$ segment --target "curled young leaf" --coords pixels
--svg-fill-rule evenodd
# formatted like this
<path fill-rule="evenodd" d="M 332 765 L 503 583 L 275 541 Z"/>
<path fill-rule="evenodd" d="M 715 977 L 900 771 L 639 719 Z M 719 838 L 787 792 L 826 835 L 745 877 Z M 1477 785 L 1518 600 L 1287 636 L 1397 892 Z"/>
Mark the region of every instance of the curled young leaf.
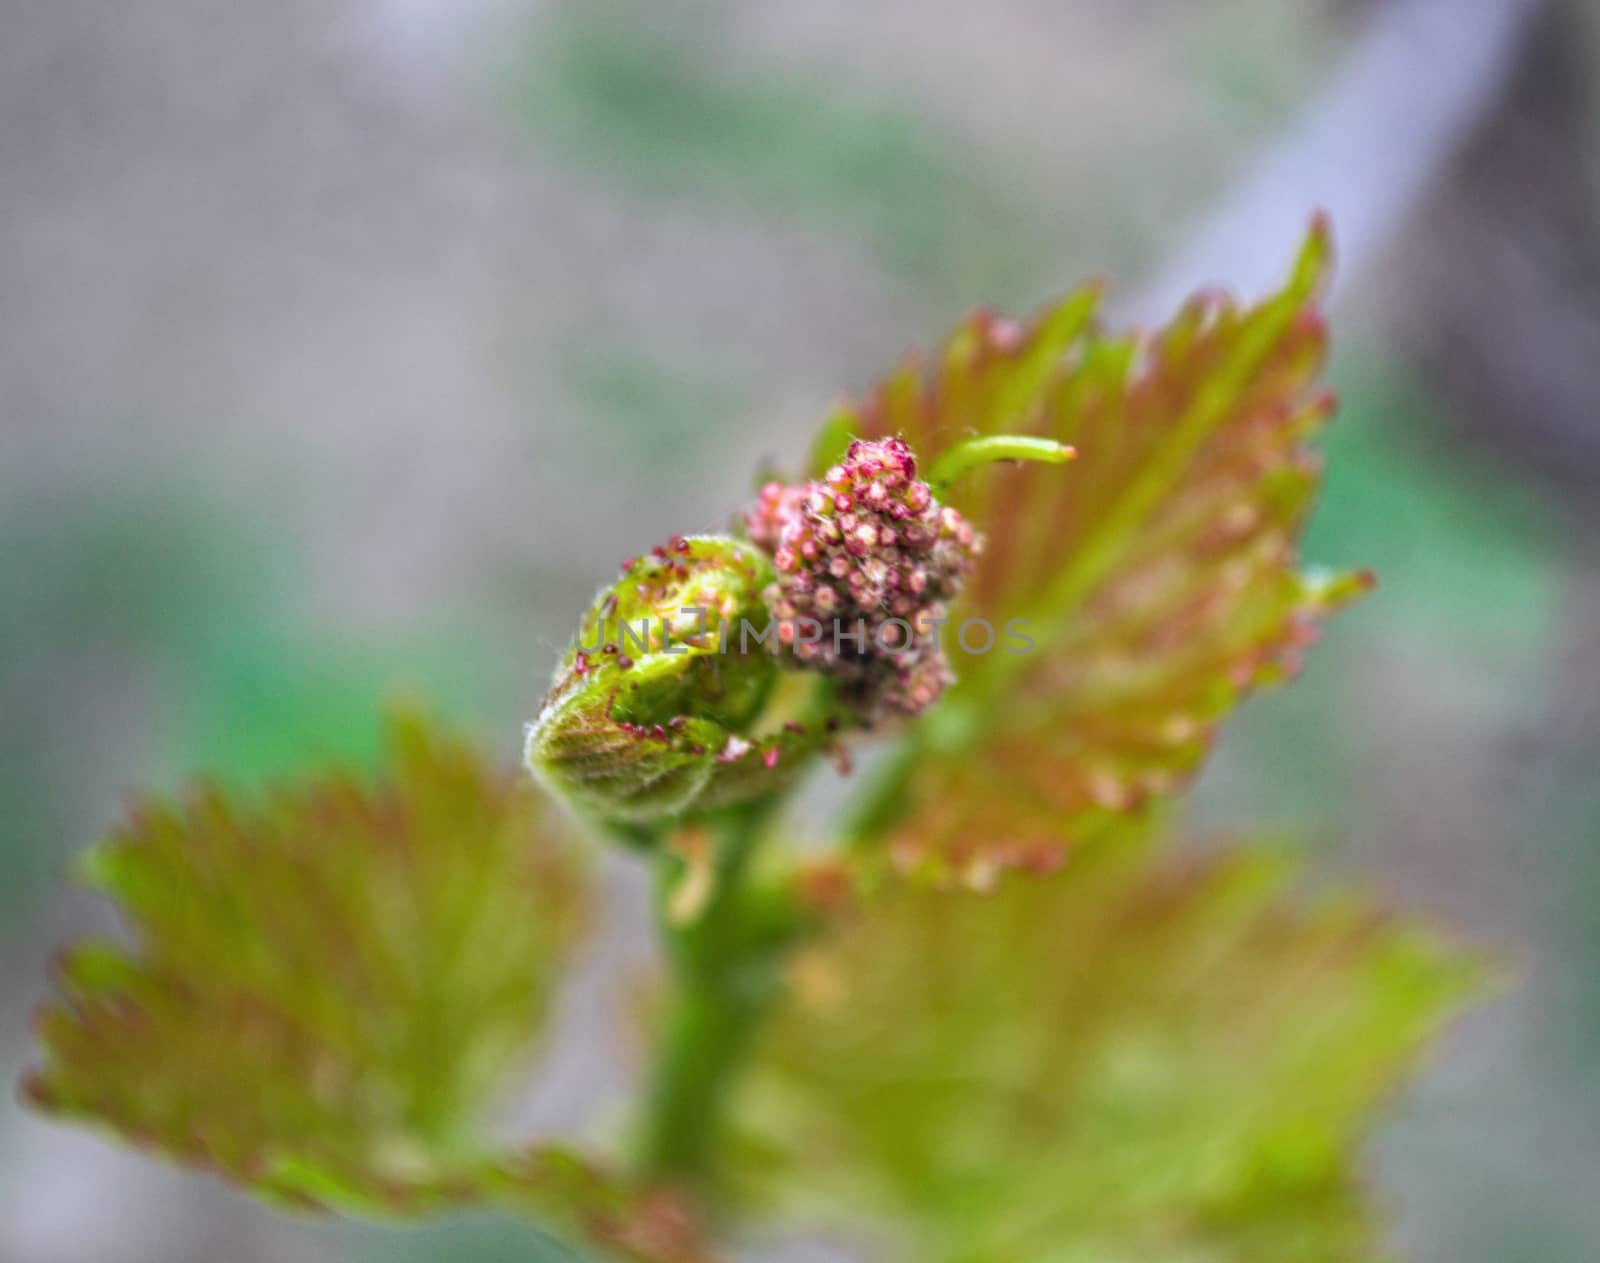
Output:
<path fill-rule="evenodd" d="M 768 558 L 752 546 L 723 537 L 677 537 L 649 554 L 629 561 L 617 581 L 596 595 L 537 715 L 528 728 L 525 756 L 529 768 L 552 790 L 605 820 L 644 825 L 769 794 L 786 783 L 799 763 L 827 737 L 824 727 L 793 724 L 760 736 L 753 730 L 777 682 L 777 661 L 763 648 L 775 633 L 762 594 L 774 577 Z"/>
<path fill-rule="evenodd" d="M 1317 307 L 1330 256 L 1326 226 L 1318 222 L 1285 290 L 1257 306 L 1241 307 L 1222 295 L 1201 295 L 1155 334 L 1107 335 L 1096 326 L 1097 291 L 1077 293 L 1022 327 L 982 314 L 957 331 L 928 369 L 913 360 L 883 384 L 862 409 L 843 411 L 829 426 L 869 436 L 900 435 L 930 466 L 990 435 L 1016 435 L 1075 447 L 1078 459 L 1064 468 L 1024 461 L 969 475 L 951 489 L 949 498 L 986 537 L 987 549 L 943 637 L 960 681 L 909 748 L 865 813 L 861 833 L 889 841 L 902 865 L 983 884 L 1007 866 L 1048 867 L 1109 823 L 1183 783 L 1205 758 L 1217 723 L 1248 690 L 1292 674 L 1321 617 L 1370 585 L 1367 576 L 1306 573 L 1297 568 L 1296 547 L 1317 489 L 1320 465 L 1308 444 L 1332 412 L 1333 397 L 1317 383 L 1327 352 L 1327 331 Z"/>
<path fill-rule="evenodd" d="M 913 883 L 889 883 L 868 897 L 827 942 L 794 962 L 790 1002 L 761 1042 L 741 1113 L 747 1137 L 734 1179 L 798 1217 L 877 1235 L 892 1246 L 877 1257 L 926 1263 L 1052 1263 L 1062 1260 L 1184 1259 L 1200 1263 L 1345 1263 L 1373 1256 L 1374 1222 L 1358 1191 L 1357 1149 L 1377 1107 L 1475 982 L 1477 971 L 1424 933 L 1395 923 L 1355 899 L 1294 897 L 1282 861 L 1254 850 L 1162 859 L 1136 837 L 1120 837 L 1077 853 L 1062 871 L 978 897 Z"/>
<path fill-rule="evenodd" d="M 179 1162 L 214 1172 L 273 1200 L 304 1208 L 405 1216 L 456 1203 L 524 1202 L 560 1224 L 622 1234 L 643 1196 L 551 1147 L 509 1153 L 491 1136 L 492 1108 L 534 1048 L 567 950 L 584 920 L 586 881 L 579 858 L 524 778 L 441 736 L 416 716 L 396 716 L 388 725 L 386 773 L 374 786 L 337 774 L 248 803 L 211 787 L 176 805 L 145 803 L 83 865 L 88 881 L 116 901 L 130 926 L 132 944 L 86 943 L 63 954 L 57 995 L 38 1015 L 37 1027 L 47 1058 L 24 1084 L 24 1097 L 41 1109 L 98 1123 Z M 618 1257 L 676 1263 L 703 1255 L 623 1253 Z"/>

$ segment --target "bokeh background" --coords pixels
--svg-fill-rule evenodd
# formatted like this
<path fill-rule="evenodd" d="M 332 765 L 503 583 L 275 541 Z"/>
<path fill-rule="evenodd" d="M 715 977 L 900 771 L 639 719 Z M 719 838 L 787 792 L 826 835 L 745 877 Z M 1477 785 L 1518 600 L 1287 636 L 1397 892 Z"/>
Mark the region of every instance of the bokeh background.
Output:
<path fill-rule="evenodd" d="M 761 467 L 795 457 L 829 404 L 981 303 L 1021 312 L 1086 275 L 1108 275 L 1140 318 L 1193 279 L 1258 283 L 1281 269 L 1312 205 L 1329 205 L 1345 228 L 1335 379 L 1346 400 L 1307 557 L 1379 570 L 1381 592 L 1337 623 L 1297 689 L 1253 702 L 1234 725 L 1190 809 L 1204 822 L 1293 832 L 1328 873 L 1365 880 L 1501 955 L 1521 985 L 1462 1026 L 1373 1147 L 1370 1166 L 1403 1256 L 1424 1263 L 1593 1260 L 1600 1249 L 1600 131 L 1600 7 L 1583 0 L 767 0 L 287 0 L 243 7 L 192 0 L 5 0 L 0 14 L 0 1079 L 15 1080 L 53 945 L 106 913 L 64 881 L 72 856 L 109 826 L 133 787 L 176 787 L 200 769 L 247 787 L 336 758 L 369 761 L 385 697 L 416 694 L 511 755 L 551 663 L 596 580 L 642 544 L 727 522 Z M 234 1263 L 527 1260 L 536 1243 L 519 1225 L 472 1216 L 410 1233 L 286 1217 L 7 1104 L 0 1108 L 0 1259 L 7 1263 Z"/>

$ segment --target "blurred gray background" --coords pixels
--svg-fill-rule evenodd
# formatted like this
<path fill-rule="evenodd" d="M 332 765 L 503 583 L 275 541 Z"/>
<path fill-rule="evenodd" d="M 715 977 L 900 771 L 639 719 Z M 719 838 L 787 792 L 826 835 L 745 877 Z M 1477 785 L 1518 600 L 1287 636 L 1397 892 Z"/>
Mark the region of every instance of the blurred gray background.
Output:
<path fill-rule="evenodd" d="M 239 7 L 185 0 L 0 0 L 0 1079 L 15 1080 L 53 945 L 106 914 L 63 880 L 70 858 L 111 824 L 133 786 L 175 787 L 201 768 L 246 787 L 335 758 L 370 760 L 381 702 L 399 689 L 425 698 L 508 754 L 583 601 L 616 562 L 674 531 L 721 527 L 765 464 L 794 459 L 831 403 L 981 303 L 1021 312 L 1087 275 L 1109 275 L 1139 317 L 1198 280 L 1265 284 L 1315 204 L 1334 210 L 1345 244 L 1335 379 L 1346 400 L 1308 558 L 1380 571 L 1381 592 L 1336 625 L 1300 687 L 1247 707 L 1191 808 L 1201 820 L 1292 830 L 1331 872 L 1366 880 L 1514 962 L 1522 986 L 1466 1023 L 1372 1150 L 1372 1173 L 1404 1256 L 1425 1263 L 1594 1260 L 1600 1233 L 1600 535 L 1600 7 L 1581 0 L 882 0 L 693 0 L 293 0 Z M 408 1232 L 298 1220 L 7 1105 L 0 1107 L 0 1262 L 247 1263 L 529 1259 L 529 1230 L 481 1216 Z"/>

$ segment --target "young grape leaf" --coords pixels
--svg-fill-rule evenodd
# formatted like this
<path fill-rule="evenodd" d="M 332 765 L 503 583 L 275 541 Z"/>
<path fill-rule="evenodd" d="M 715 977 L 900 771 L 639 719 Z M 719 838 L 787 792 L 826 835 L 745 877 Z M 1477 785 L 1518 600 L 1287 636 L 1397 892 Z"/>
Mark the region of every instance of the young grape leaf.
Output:
<path fill-rule="evenodd" d="M 876 1257 L 934 1263 L 1137 1263 L 1157 1259 L 1204 1263 L 1349 1263 L 1374 1256 L 1374 1221 L 1361 1195 L 1356 1149 L 1376 1107 L 1475 983 L 1477 970 L 1420 931 L 1396 924 L 1355 900 L 1294 896 L 1283 862 L 1253 849 L 1157 860 L 1149 843 L 1121 836 L 1075 853 L 1062 871 L 976 897 L 919 883 L 885 883 L 822 946 L 794 963 L 792 997 L 759 1047 L 743 1113 L 747 1141 L 738 1172 L 750 1193 L 806 1220 L 880 1236 L 893 1247 Z"/>
<path fill-rule="evenodd" d="M 715 809 L 779 792 L 831 734 L 825 720 L 762 734 L 753 731 L 778 684 L 778 664 L 756 636 L 775 636 L 761 595 L 775 575 L 765 555 L 749 545 L 723 536 L 681 536 L 625 563 L 620 577 L 598 593 L 580 623 L 578 635 L 559 663 L 547 697 L 526 731 L 525 762 L 541 784 L 589 814 L 625 828 Z"/>
<path fill-rule="evenodd" d="M 509 1149 L 487 1133 L 496 1094 L 527 1060 L 547 1012 L 560 963 L 584 918 L 586 875 L 553 814 L 515 772 L 502 773 L 414 716 L 395 716 L 387 728 L 387 771 L 375 786 L 336 774 L 245 804 L 211 787 L 176 805 L 146 803 L 84 863 L 87 880 L 121 905 L 135 942 L 77 945 L 59 963 L 59 995 L 40 1012 L 37 1027 L 48 1057 L 23 1085 L 26 1098 L 41 1109 L 97 1123 L 182 1163 L 207 1169 L 273 1200 L 308 1210 L 408 1215 L 462 1202 L 529 1204 L 631 1259 L 679 1263 L 704 1258 L 664 1201 L 605 1178 L 582 1161 L 551 1148 Z"/>
<path fill-rule="evenodd" d="M 1078 459 L 1065 466 L 1021 462 L 967 474 L 946 494 L 986 535 L 986 551 L 943 637 L 961 681 L 912 742 L 861 820 L 864 835 L 890 835 L 901 863 L 984 883 L 1008 865 L 1051 866 L 1067 848 L 1184 781 L 1204 759 L 1216 724 L 1247 690 L 1291 674 L 1320 617 L 1368 587 L 1368 576 L 1305 574 L 1296 568 L 1296 545 L 1319 483 L 1319 465 L 1307 443 L 1332 413 L 1333 397 L 1317 384 L 1329 341 L 1317 304 L 1331 256 L 1326 225 L 1318 221 L 1284 291 L 1259 305 L 1242 308 L 1222 295 L 1201 295 L 1154 335 L 1106 335 L 1095 326 L 1098 292 L 1081 290 L 1023 328 L 981 313 L 956 332 L 929 370 L 913 360 L 881 386 L 865 407 L 844 410 L 831 421 L 817 455 L 825 462 L 844 434 L 903 436 L 927 467 L 975 436 L 1007 434 L 1072 444 Z"/>

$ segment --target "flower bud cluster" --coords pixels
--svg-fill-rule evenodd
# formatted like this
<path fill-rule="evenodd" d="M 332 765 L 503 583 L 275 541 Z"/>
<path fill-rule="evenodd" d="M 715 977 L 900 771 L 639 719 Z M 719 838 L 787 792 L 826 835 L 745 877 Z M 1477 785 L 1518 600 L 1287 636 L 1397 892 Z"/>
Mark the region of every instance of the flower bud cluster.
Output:
<path fill-rule="evenodd" d="M 929 707 L 953 678 L 936 636 L 946 603 L 957 595 L 981 550 L 982 539 L 960 513 L 937 502 L 928 484 L 917 479 L 915 456 L 901 439 L 853 441 L 844 459 L 818 480 L 799 486 L 768 483 L 745 520 L 750 540 L 771 556 L 777 577 L 764 594 L 778 631 L 771 645 L 780 658 L 844 680 L 864 707 L 890 714 L 913 715 Z"/>

